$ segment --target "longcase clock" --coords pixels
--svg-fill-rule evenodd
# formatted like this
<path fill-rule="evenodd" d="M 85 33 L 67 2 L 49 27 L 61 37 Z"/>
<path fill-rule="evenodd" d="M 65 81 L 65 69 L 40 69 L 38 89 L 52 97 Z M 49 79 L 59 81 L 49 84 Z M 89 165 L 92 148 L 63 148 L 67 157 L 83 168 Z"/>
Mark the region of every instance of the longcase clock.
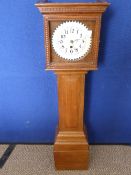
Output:
<path fill-rule="evenodd" d="M 46 60 L 46 70 L 54 70 L 57 76 L 58 86 L 58 94 L 59 122 L 57 130 L 56 138 L 54 146 L 54 157 L 55 165 L 56 169 L 60 170 L 65 169 L 88 169 L 89 155 L 89 147 L 88 143 L 87 134 L 85 134 L 85 129 L 83 120 L 84 102 L 84 97 L 85 75 L 89 71 L 97 69 L 98 56 L 101 21 L 102 14 L 110 4 L 106 2 L 86 3 L 45 3 L 41 2 L 36 4 L 42 14 L 44 18 L 44 36 L 45 40 Z"/>

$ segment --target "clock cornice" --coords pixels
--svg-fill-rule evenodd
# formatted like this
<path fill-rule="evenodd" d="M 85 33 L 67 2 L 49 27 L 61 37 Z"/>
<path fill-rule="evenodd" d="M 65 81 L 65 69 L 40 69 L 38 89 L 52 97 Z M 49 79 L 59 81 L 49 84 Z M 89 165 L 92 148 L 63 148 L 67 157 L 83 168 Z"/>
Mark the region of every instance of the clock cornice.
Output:
<path fill-rule="evenodd" d="M 86 3 L 42 3 L 40 2 L 35 4 L 38 9 L 39 7 L 39 9 L 42 14 L 59 13 L 87 13 L 103 13 L 110 4 L 111 3 L 105 2 L 98 2 L 88 3 L 90 2 Z"/>

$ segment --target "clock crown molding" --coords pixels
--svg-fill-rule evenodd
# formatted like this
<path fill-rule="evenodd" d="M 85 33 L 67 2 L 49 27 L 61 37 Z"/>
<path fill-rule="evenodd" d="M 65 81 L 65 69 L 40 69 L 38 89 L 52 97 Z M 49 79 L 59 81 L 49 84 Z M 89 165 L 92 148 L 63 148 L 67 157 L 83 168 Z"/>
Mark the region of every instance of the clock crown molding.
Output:
<path fill-rule="evenodd" d="M 36 3 L 35 6 L 39 9 L 42 14 L 46 14 L 55 13 L 55 14 L 60 13 L 89 13 L 103 13 L 110 4 L 111 3 L 105 2 L 98 2 L 90 3 L 92 2 L 82 3 L 45 3 L 39 2 L 41 3 Z"/>

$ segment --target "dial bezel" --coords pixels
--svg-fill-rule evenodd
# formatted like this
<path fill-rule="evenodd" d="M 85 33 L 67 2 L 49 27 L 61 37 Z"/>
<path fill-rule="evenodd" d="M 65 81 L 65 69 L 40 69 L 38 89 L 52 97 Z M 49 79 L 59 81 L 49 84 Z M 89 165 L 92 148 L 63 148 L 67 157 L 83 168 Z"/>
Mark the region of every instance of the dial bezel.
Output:
<path fill-rule="evenodd" d="M 99 26 L 100 20 L 99 16 L 85 15 L 77 15 L 79 14 L 71 16 L 69 15 L 50 15 L 44 16 L 44 25 L 45 31 L 44 29 L 45 39 L 45 45 L 46 65 L 46 69 L 49 70 L 63 70 L 61 69 L 68 70 L 74 70 L 78 69 L 87 70 L 85 69 L 92 70 L 97 70 L 98 56 L 99 40 L 100 30 Z M 92 45 L 88 54 L 89 55 L 85 55 L 82 59 L 75 61 L 68 61 L 64 59 L 61 59 L 55 52 L 52 46 L 52 40 L 51 40 L 53 33 L 57 26 L 63 22 L 66 21 L 79 21 L 81 22 L 87 26 L 92 30 Z"/>

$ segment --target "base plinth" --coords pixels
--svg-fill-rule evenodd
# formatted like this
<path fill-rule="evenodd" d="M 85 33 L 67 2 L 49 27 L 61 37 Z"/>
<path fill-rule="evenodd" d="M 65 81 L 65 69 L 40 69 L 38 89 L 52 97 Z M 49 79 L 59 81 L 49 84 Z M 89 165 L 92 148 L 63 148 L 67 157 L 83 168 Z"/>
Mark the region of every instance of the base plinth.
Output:
<path fill-rule="evenodd" d="M 87 142 L 86 138 L 83 132 L 60 132 L 57 136 L 56 141 L 54 147 L 54 152 L 55 166 L 57 170 L 86 170 L 88 169 L 89 159 L 89 146 Z"/>

